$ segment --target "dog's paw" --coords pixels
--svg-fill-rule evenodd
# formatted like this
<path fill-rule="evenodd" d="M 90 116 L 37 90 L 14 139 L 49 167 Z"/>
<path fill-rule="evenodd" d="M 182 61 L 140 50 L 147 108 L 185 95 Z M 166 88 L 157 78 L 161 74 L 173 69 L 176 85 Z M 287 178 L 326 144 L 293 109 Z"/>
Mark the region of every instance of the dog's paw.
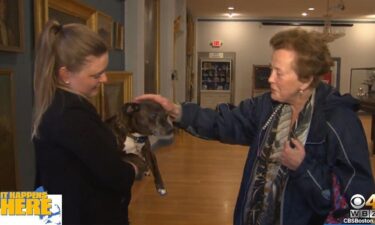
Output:
<path fill-rule="evenodd" d="M 158 193 L 163 196 L 167 194 L 167 193 L 166 189 L 162 188 L 164 189 L 157 189 Z"/>

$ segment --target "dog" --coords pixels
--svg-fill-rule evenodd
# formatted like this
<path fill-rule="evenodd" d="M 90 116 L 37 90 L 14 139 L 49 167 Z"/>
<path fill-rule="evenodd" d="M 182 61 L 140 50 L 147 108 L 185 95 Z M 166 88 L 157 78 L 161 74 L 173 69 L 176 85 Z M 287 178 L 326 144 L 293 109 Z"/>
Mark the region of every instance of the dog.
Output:
<path fill-rule="evenodd" d="M 129 161 L 137 165 L 138 169 L 141 171 L 151 171 L 154 177 L 154 181 L 157 192 L 161 195 L 165 195 L 167 192 L 158 166 L 156 157 L 151 148 L 149 137 L 151 135 L 158 136 L 169 135 L 173 134 L 174 128 L 168 117 L 168 113 L 163 109 L 161 105 L 155 102 L 146 100 L 139 103 L 125 103 L 116 114 L 105 121 L 109 126 L 115 135 L 119 151 L 123 152 L 123 161 Z M 142 167 L 142 162 L 146 163 L 146 168 Z M 143 176 L 140 172 L 140 177 L 136 177 L 139 179 Z"/>

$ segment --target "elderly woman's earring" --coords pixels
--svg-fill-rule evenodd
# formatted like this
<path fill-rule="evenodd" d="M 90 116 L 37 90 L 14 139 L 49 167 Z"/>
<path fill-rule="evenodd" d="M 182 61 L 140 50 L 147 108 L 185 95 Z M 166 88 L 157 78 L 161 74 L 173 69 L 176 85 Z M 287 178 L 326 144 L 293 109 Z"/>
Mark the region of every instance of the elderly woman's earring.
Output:
<path fill-rule="evenodd" d="M 303 89 L 300 89 L 299 92 L 300 95 L 303 95 L 304 91 Z"/>
<path fill-rule="evenodd" d="M 70 81 L 64 81 L 65 84 L 70 84 Z"/>

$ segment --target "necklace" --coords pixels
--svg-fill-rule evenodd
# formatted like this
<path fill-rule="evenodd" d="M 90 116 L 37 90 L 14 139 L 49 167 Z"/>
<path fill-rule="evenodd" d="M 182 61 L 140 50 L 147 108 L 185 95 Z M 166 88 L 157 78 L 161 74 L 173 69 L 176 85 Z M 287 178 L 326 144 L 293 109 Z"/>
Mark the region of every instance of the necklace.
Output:
<path fill-rule="evenodd" d="M 275 116 L 278 112 L 284 105 L 285 104 L 279 104 L 273 112 L 262 128 L 262 130 L 266 129 L 269 125 Z"/>

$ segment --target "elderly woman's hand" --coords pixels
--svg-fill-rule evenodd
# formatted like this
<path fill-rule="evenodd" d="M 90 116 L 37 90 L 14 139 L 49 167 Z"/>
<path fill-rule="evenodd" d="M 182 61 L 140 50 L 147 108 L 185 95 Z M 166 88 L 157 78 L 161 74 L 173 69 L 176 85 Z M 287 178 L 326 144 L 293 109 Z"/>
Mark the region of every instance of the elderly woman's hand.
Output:
<path fill-rule="evenodd" d="M 177 122 L 180 120 L 182 112 L 181 111 L 181 105 L 175 104 L 166 98 L 160 95 L 150 94 L 145 94 L 135 98 L 134 102 L 139 102 L 145 100 L 149 100 L 154 101 L 160 104 L 168 113 L 172 120 Z"/>
<path fill-rule="evenodd" d="M 302 162 L 304 158 L 306 153 L 303 145 L 298 139 L 292 138 L 290 139 L 292 140 L 286 142 L 280 158 L 281 162 L 281 164 L 294 171 L 295 170 L 299 167 Z M 291 147 L 290 143 L 294 144 L 294 148 Z"/>

